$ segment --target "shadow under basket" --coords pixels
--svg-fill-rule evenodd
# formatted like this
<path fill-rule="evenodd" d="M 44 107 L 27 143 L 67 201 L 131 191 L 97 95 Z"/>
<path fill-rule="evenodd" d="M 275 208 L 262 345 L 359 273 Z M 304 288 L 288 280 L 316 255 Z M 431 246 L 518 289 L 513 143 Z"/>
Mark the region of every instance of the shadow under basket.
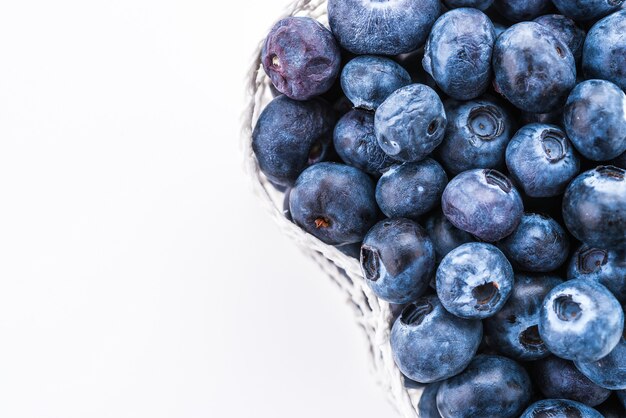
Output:
<path fill-rule="evenodd" d="M 247 77 L 247 104 L 243 118 L 242 144 L 245 162 L 245 169 L 250 179 L 255 193 L 284 234 L 288 236 L 300 247 L 303 252 L 314 260 L 346 297 L 346 301 L 351 308 L 357 325 L 362 329 L 371 360 L 370 368 L 378 382 L 402 417 L 409 418 L 418 417 L 416 406 L 422 392 L 422 387 L 412 382 L 406 382 L 404 377 L 393 361 L 389 338 L 394 316 L 390 304 L 377 298 L 365 283 L 357 260 L 342 253 L 334 247 L 326 244 L 301 229 L 285 218 L 282 209 L 284 195 L 273 187 L 261 172 L 251 146 L 253 128 L 262 110 L 273 99 L 270 88 L 271 82 L 264 72 L 260 60 L 262 42 L 255 53 L 254 61 Z M 306 16 L 314 18 L 327 26 L 327 2 L 320 0 L 300 0 L 291 4 L 284 15 L 277 19 L 288 16 Z"/>

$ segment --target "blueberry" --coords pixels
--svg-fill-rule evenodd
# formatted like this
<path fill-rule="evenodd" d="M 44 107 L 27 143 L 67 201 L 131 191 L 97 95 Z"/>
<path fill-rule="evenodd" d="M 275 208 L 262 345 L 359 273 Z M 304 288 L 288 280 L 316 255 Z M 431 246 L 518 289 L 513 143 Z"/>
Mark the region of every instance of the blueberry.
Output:
<path fill-rule="evenodd" d="M 587 158 L 598 162 L 615 158 L 626 151 L 626 94 L 617 86 L 610 82 L 602 80 L 587 80 L 577 85 L 569 95 L 564 111 L 564 126 L 568 136 L 578 151 Z"/>
<path fill-rule="evenodd" d="M 484 320 L 485 338 L 489 346 L 507 356 L 519 360 L 535 360 L 548 356 L 549 352 L 539 335 L 538 328 L 540 309 L 544 298 L 551 289 L 563 282 L 559 278 L 551 276 L 541 276 L 515 275 L 515 282 L 511 295 L 500 311 L 493 316 Z"/>
<path fill-rule="evenodd" d="M 617 345 L 610 353 L 597 361 L 587 362 L 577 361 L 575 364 L 578 369 L 593 382 L 602 387 L 612 390 L 622 390 L 626 389 L 626 341 L 623 336 Z"/>
<path fill-rule="evenodd" d="M 489 18 L 479 10 L 467 8 L 453 10 L 444 14 L 436 21 L 428 38 L 426 45 L 423 63 L 424 69 L 434 78 L 438 85 L 447 95 L 460 100 L 466 100 L 476 98 L 486 91 L 491 81 L 491 61 L 493 48 L 495 41 L 495 29 Z"/>
<path fill-rule="evenodd" d="M 406 217 L 415 219 L 431 210 L 439 204 L 444 189 L 447 183 L 447 176 L 442 167 L 434 160 L 428 158 L 418 162 L 406 163 L 393 166 L 386 171 L 379 180 L 376 187 L 376 200 L 383 213 L 389 217 Z"/>
<path fill-rule="evenodd" d="M 546 113 L 536 113 L 522 112 L 521 119 L 521 125 L 524 125 L 536 123 L 542 124 L 561 125 L 562 123 L 562 115 L 563 117 L 562 107 L 554 111 Z"/>
<path fill-rule="evenodd" d="M 524 411 L 520 418 L 603 418 L 603 416 L 594 409 L 578 402 L 562 399 L 546 399 L 534 403 Z"/>
<path fill-rule="evenodd" d="M 374 0 L 370 1 L 356 0 L 328 0 L 328 16 L 331 29 L 341 46 L 355 54 L 369 54 L 394 55 L 410 52 L 422 46 L 433 24 L 440 13 L 440 4 L 438 0 L 402 0 L 386 1 Z"/>
<path fill-rule="evenodd" d="M 411 83 L 411 78 L 408 72 L 400 65 L 391 59 L 377 56 L 359 56 L 354 58 L 346 64 L 341 73 L 341 85 L 343 90 L 346 95 L 355 106 L 363 109 L 374 110 L 394 91 Z"/>
<path fill-rule="evenodd" d="M 338 250 L 347 256 L 353 258 L 357 260 L 359 260 L 360 257 L 360 253 L 361 243 L 351 243 L 353 244 L 348 244 L 337 246 L 336 247 Z"/>
<path fill-rule="evenodd" d="M 435 255 L 433 245 L 426 231 L 417 223 L 405 218 L 393 218 L 378 222 L 365 236 L 361 249 L 360 258 L 363 275 L 367 284 L 378 297 L 392 303 L 402 304 L 414 301 L 427 290 L 435 268 Z"/>
<path fill-rule="evenodd" d="M 282 95 L 270 102 L 261 114 L 257 122 L 252 135 L 252 147 L 258 161 L 261 171 L 267 176 L 269 180 L 280 185 L 288 186 L 293 184 L 301 172 L 308 166 L 324 159 L 327 153 L 331 141 L 335 118 L 331 108 L 324 101 L 317 99 L 303 102 L 294 100 Z"/>
<path fill-rule="evenodd" d="M 444 214 L 453 225 L 487 242 L 499 241 L 513 232 L 520 222 L 523 212 L 523 206 L 521 198 L 518 192 L 507 177 L 495 170 L 484 169 L 476 169 L 463 172 L 449 182 L 442 196 L 442 209 Z"/>
<path fill-rule="evenodd" d="M 558 126 L 534 123 L 525 126 L 516 133 L 508 144 L 505 155 L 506 163 L 512 178 L 524 191 L 529 197 L 552 197 L 562 194 L 569 183 L 578 173 L 580 169 L 580 161 L 574 149 L 563 131 Z"/>
<path fill-rule="evenodd" d="M 547 28 L 556 36 L 562 40 L 569 48 L 573 55 L 576 62 L 579 63 L 582 57 L 582 51 L 586 34 L 582 29 L 578 28 L 573 20 L 565 16 L 557 14 L 549 14 L 534 19 L 534 22 L 538 23 Z M 572 0 L 564 0 L 568 2 Z"/>
<path fill-rule="evenodd" d="M 341 55 L 340 50 L 331 32 L 316 20 L 306 17 L 289 17 L 279 21 L 271 30 L 266 39 L 261 54 L 261 59 L 265 71 L 278 91 L 293 99 L 300 100 L 306 100 L 323 93 L 330 89 L 339 73 L 341 64 Z"/>
<path fill-rule="evenodd" d="M 585 21 L 596 20 L 609 14 L 619 9 L 624 0 L 553 0 L 554 4 L 561 14 L 579 21 Z"/>
<path fill-rule="evenodd" d="M 436 285 L 437 293 L 444 307 L 454 315 L 464 318 L 481 319 L 495 315 L 504 305 L 509 297 L 513 288 L 514 280 L 513 269 L 504 255 L 492 244 L 473 242 L 464 244 L 452 250 L 443 258 L 436 272 Z"/>
<path fill-rule="evenodd" d="M 427 385 L 424 389 L 419 401 L 417 410 L 420 418 L 442 418 L 438 411 L 436 403 L 436 395 L 441 384 L 442 383 L 438 382 Z"/>
<path fill-rule="evenodd" d="M 590 247 L 584 244 L 573 253 L 568 266 L 567 273 L 568 279 L 579 278 L 597 282 L 605 286 L 616 298 L 621 304 L 626 304 L 626 270 L 626 253 Z"/>
<path fill-rule="evenodd" d="M 578 239 L 591 246 L 613 250 L 626 250 L 626 235 L 624 231 L 626 227 L 626 171 L 612 166 L 601 166 L 577 176 L 567 188 L 563 200 L 563 213 L 564 221 L 569 231 Z"/>
<path fill-rule="evenodd" d="M 443 0 L 445 5 L 450 9 L 463 8 L 473 8 L 478 9 L 484 11 L 488 9 L 492 5 L 494 0 Z"/>
<path fill-rule="evenodd" d="M 564 229 L 553 219 L 544 215 L 528 213 L 523 215 L 519 225 L 513 233 L 499 242 L 498 246 L 512 263 L 516 267 L 524 271 L 537 272 L 550 272 L 561 266 L 566 260 L 569 254 L 570 245 L 568 236 Z"/>
<path fill-rule="evenodd" d="M 390 341 L 394 361 L 404 375 L 420 383 L 430 383 L 446 379 L 459 373 L 467 367 L 477 350 L 482 338 L 482 323 L 478 320 L 469 320 L 458 318 L 446 311 L 436 296 L 426 296 L 407 306 L 392 327 Z"/>
<path fill-rule="evenodd" d="M 491 355 L 480 355 L 475 357 L 464 372 L 442 383 L 438 391 L 437 398 L 438 409 L 443 417 L 450 418 L 476 418 L 481 417 L 516 418 L 530 402 L 532 389 L 530 379 L 526 371 L 514 361 L 504 357 Z"/>
<path fill-rule="evenodd" d="M 290 211 L 294 222 L 306 231 L 328 244 L 341 245 L 360 242 L 376 221 L 377 215 L 373 182 L 366 174 L 356 168 L 336 163 L 325 162 L 316 164 L 306 169 L 298 178 L 290 193 Z"/>
<path fill-rule="evenodd" d="M 609 291 L 602 285 L 582 279 L 574 279 L 566 282 L 554 288 L 546 297 L 542 305 L 539 326 L 539 333 L 549 350 L 554 354 L 562 358 L 569 360 L 590 362 L 598 360 L 610 353 L 619 341 L 623 330 L 624 320 L 623 312 L 619 303 Z"/>
<path fill-rule="evenodd" d="M 436 92 L 428 86 L 420 84 L 412 84 L 396 91 L 387 98 L 377 109 L 375 115 L 375 129 L 379 144 L 384 151 L 393 158 L 402 161 L 418 161 L 424 158 L 434 150 L 442 141 L 447 121 L 443 105 Z"/>
<path fill-rule="evenodd" d="M 515 22 L 526 21 L 531 20 L 550 11 L 553 7 L 550 0 L 494 0 L 494 8 L 504 17 L 510 21 Z"/>
<path fill-rule="evenodd" d="M 563 104 L 569 92 L 574 86 L 576 82 L 576 70 L 574 58 L 568 46 L 557 37 L 547 28 L 537 23 L 531 22 L 523 22 L 512 26 L 497 39 L 493 55 L 493 63 L 496 89 L 514 105 L 523 111 L 535 113 L 546 113 L 554 110 Z"/>
<path fill-rule="evenodd" d="M 496 39 L 510 27 L 501 23 L 494 22 L 494 27 L 495 31 Z"/>
<path fill-rule="evenodd" d="M 513 121 L 507 110 L 495 101 L 488 98 L 484 98 L 466 102 L 461 102 L 454 100 L 445 100 L 444 106 L 448 122 L 443 141 L 436 151 L 437 156 L 446 169 L 452 174 L 457 174 L 463 171 L 476 168 L 491 168 L 502 169 L 504 165 L 504 155 L 506 147 L 513 134 Z"/>
<path fill-rule="evenodd" d="M 626 90 L 626 39 L 623 35 L 626 31 L 626 9 L 608 16 L 596 23 L 587 34 L 583 50 L 583 71 L 587 79 L 601 79 L 613 82 L 623 90 Z"/>
<path fill-rule="evenodd" d="M 335 127 L 334 132 L 334 143 L 335 149 L 344 162 L 370 174 L 379 175 L 388 169 L 395 162 L 391 158 L 384 153 L 378 144 L 374 131 L 374 114 L 363 110 L 355 109 L 345 114 L 339 121 Z"/>
<path fill-rule="evenodd" d="M 579 402 L 591 407 L 597 406 L 607 400 L 611 393 L 611 391 L 598 386 L 581 373 L 572 362 L 553 356 L 546 358 L 533 363 L 531 374 L 533 381 L 546 398 L 561 399 L 567 399 Z"/>
<path fill-rule="evenodd" d="M 436 261 L 439 262 L 447 254 L 454 249 L 463 244 L 474 241 L 471 235 L 466 232 L 459 229 L 452 225 L 444 215 L 440 211 L 436 211 L 427 218 L 424 225 L 433 243 L 436 255 Z"/>

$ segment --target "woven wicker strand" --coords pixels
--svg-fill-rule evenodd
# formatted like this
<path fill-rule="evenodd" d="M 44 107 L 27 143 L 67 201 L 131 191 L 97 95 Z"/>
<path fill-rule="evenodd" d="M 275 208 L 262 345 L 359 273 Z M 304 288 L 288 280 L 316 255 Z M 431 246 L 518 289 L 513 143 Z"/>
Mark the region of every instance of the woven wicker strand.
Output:
<path fill-rule="evenodd" d="M 270 91 L 270 81 L 261 67 L 261 44 L 259 44 L 247 80 L 247 105 L 243 117 L 242 146 L 244 153 L 245 170 L 250 178 L 253 190 L 281 230 L 297 244 L 305 254 L 312 258 L 341 290 L 353 312 L 357 324 L 362 328 L 371 356 L 371 369 L 382 388 L 388 395 L 390 400 L 404 418 L 414 418 L 418 416 L 415 406 L 422 390 L 405 388 L 403 376 L 395 365 L 392 357 L 389 338 L 392 316 L 389 304 L 378 299 L 364 283 L 358 261 L 345 255 L 332 246 L 325 244 L 313 236 L 305 232 L 284 217 L 282 210 L 282 193 L 277 192 L 260 172 L 257 161 L 251 146 L 252 131 L 260 113 L 272 98 Z M 310 16 L 327 25 L 326 0 L 300 0 L 291 4 L 283 16 Z"/>

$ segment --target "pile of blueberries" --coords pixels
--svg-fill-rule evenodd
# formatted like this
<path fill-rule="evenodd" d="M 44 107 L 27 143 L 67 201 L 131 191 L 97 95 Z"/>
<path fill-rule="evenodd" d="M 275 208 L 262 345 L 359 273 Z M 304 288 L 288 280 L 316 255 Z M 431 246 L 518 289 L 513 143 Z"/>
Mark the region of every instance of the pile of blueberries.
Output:
<path fill-rule="evenodd" d="M 261 171 L 276 188 L 285 192 L 285 215 L 306 232 L 360 260 L 364 279 L 375 294 L 391 304 L 394 315 L 390 338 L 394 359 L 408 386 L 426 385 L 418 407 L 421 418 L 549 417 L 553 418 L 626 417 L 626 334 L 623 329 L 626 294 L 626 4 L 623 0 L 443 0 L 328 0 L 329 29 L 310 17 L 292 17 L 281 20 L 269 32 L 262 51 L 262 64 L 273 85 L 274 99 L 263 109 L 253 132 L 253 148 Z"/>

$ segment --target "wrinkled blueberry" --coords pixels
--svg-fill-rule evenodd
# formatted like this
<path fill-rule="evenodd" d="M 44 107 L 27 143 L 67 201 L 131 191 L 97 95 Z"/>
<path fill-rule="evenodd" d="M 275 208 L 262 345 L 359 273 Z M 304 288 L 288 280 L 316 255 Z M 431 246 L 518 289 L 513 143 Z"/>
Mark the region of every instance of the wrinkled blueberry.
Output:
<path fill-rule="evenodd" d="M 442 15 L 434 25 L 426 43 L 423 67 L 435 80 L 440 88 L 448 95 L 456 99 L 465 100 L 476 98 L 486 91 L 491 81 L 491 61 L 493 48 L 495 41 L 495 29 L 489 18 L 479 10 L 467 8 L 453 10 Z"/>
<path fill-rule="evenodd" d="M 406 163 L 392 166 L 380 178 L 376 187 L 376 200 L 383 213 L 389 217 L 406 217 L 415 219 L 431 210 L 439 204 L 444 189 L 447 183 L 447 176 L 444 170 L 435 160 L 428 158 L 418 162 Z"/>
<path fill-rule="evenodd" d="M 394 218 L 380 221 L 367 233 L 362 244 L 360 256 L 361 267 L 366 283 L 378 297 L 392 303 L 402 304 L 414 301 L 428 289 L 435 266 L 435 255 L 433 245 L 426 231 L 417 223 L 405 218 Z"/>
<path fill-rule="evenodd" d="M 576 62 L 579 63 L 582 56 L 582 50 L 586 34 L 582 29 L 578 28 L 573 20 L 565 16 L 557 14 L 549 14 L 534 19 L 534 22 L 538 23 L 547 28 L 556 36 L 562 40 L 569 48 L 573 55 Z M 568 2 L 572 0 L 564 0 Z"/>
<path fill-rule="evenodd" d="M 261 114 L 257 122 L 252 135 L 252 147 L 258 161 L 260 169 L 271 181 L 280 185 L 288 186 L 293 184 L 301 172 L 308 166 L 320 161 L 325 158 L 331 141 L 335 118 L 331 108 L 324 101 L 317 99 L 303 102 L 294 100 L 282 95 L 270 102 Z"/>
<path fill-rule="evenodd" d="M 525 126 L 516 133 L 508 144 L 505 155 L 506 164 L 512 178 L 524 191 L 529 197 L 552 197 L 562 194 L 569 183 L 578 173 L 580 169 L 580 161 L 564 132 L 558 126 L 534 123 Z"/>
<path fill-rule="evenodd" d="M 564 282 L 555 276 L 539 276 L 515 275 L 515 282 L 511 295 L 500 311 L 493 316 L 484 320 L 485 337 L 489 346 L 507 356 L 519 360 L 534 360 L 548 356 L 549 352 L 539 335 L 538 329 L 540 309 L 544 298 L 551 289 Z"/>
<path fill-rule="evenodd" d="M 553 289 L 546 297 L 542 305 L 539 326 L 539 334 L 551 353 L 568 360 L 589 362 L 596 361 L 607 355 L 618 343 L 622 334 L 624 322 L 624 317 L 622 309 L 619 303 L 609 291 L 603 285 L 582 279 L 576 279 L 567 281 Z"/>
<path fill-rule="evenodd" d="M 438 391 L 437 398 L 438 409 L 443 417 L 450 418 L 475 418 L 482 417 L 517 418 L 524 409 L 530 402 L 532 389 L 530 379 L 526 371 L 514 361 L 504 357 L 492 355 L 480 355 L 475 357 L 464 372 L 442 383 Z"/>
<path fill-rule="evenodd" d="M 587 79 L 601 79 L 613 82 L 623 90 L 626 90 L 626 38 L 623 33 L 626 33 L 626 9 L 608 16 L 596 23 L 589 31 L 585 41 L 583 52 L 583 71 Z"/>
<path fill-rule="evenodd" d="M 513 22 L 527 21 L 535 18 L 550 11 L 553 7 L 550 0 L 494 0 L 494 8 L 504 17 Z"/>
<path fill-rule="evenodd" d="M 411 83 L 411 78 L 408 72 L 400 65 L 391 59 L 377 56 L 358 56 L 347 63 L 343 69 L 341 75 L 341 85 L 345 94 L 356 107 L 370 110 L 374 110 L 394 91 Z"/>
<path fill-rule="evenodd" d="M 493 55 L 493 64 L 496 89 L 518 108 L 527 112 L 538 113 L 546 113 L 554 110 L 563 104 L 569 92 L 574 86 L 576 82 L 576 70 L 574 58 L 567 45 L 558 38 L 547 28 L 537 23 L 531 22 L 524 22 L 512 26 L 497 39 Z"/>
<path fill-rule="evenodd" d="M 579 361 L 575 363 L 577 368 L 592 381 L 598 385 L 607 389 L 614 390 L 621 390 L 626 389 L 626 342 L 623 335 L 618 344 L 610 353 L 599 360 L 591 362 L 583 362 Z"/>
<path fill-rule="evenodd" d="M 457 228 L 448 221 L 441 211 L 436 211 L 427 218 L 424 225 L 434 245 L 436 256 L 436 261 L 439 262 L 447 254 L 454 249 L 463 244 L 474 241 L 473 237 L 468 233 Z"/>
<path fill-rule="evenodd" d="M 546 399 L 534 403 L 524 411 L 520 418 L 605 418 L 594 409 L 581 403 L 564 399 Z"/>
<path fill-rule="evenodd" d="M 468 320 L 456 317 L 445 310 L 436 296 L 426 296 L 407 306 L 392 327 L 390 341 L 394 361 L 404 375 L 420 383 L 430 383 L 446 379 L 459 373 L 467 367 L 477 350 L 482 338 L 482 323 L 478 320 Z"/>
<path fill-rule="evenodd" d="M 277 90 L 289 97 L 298 100 L 306 100 L 323 93 L 330 89 L 339 73 L 341 64 L 341 56 L 339 48 L 331 32 L 316 20 L 308 17 L 288 17 L 279 21 L 271 30 L 265 41 L 262 51 L 261 58 L 264 69 L 272 81 Z"/>
<path fill-rule="evenodd" d="M 568 230 L 581 241 L 591 246 L 613 250 L 626 250 L 626 236 L 624 232 L 626 228 L 626 171 L 612 166 L 600 166 L 593 170 L 588 171 L 575 178 L 566 190 L 563 200 L 563 217 Z"/>
<path fill-rule="evenodd" d="M 328 15 L 330 27 L 341 46 L 355 54 L 368 54 L 395 55 L 413 51 L 423 45 L 433 24 L 439 15 L 441 6 L 438 0 L 328 0 Z"/>
<path fill-rule="evenodd" d="M 554 4 L 561 14 L 579 21 L 584 21 L 595 20 L 605 16 L 619 9 L 624 0 L 553 0 Z"/>
<path fill-rule="evenodd" d="M 492 244 L 473 242 L 461 245 L 448 253 L 442 260 L 436 272 L 436 285 L 437 293 L 444 307 L 454 315 L 464 318 L 482 319 L 495 315 L 504 305 L 509 297 L 513 288 L 514 280 L 513 269 L 504 255 Z"/>
<path fill-rule="evenodd" d="M 558 268 L 566 261 L 569 254 L 570 245 L 568 236 L 564 229 L 553 219 L 545 215 L 528 213 L 523 215 L 519 225 L 513 233 L 498 243 L 499 247 L 515 267 L 525 271 L 536 272 L 549 272 Z"/>
<path fill-rule="evenodd" d="M 583 244 L 573 254 L 568 265 L 567 273 L 568 279 L 577 278 L 581 278 L 597 282 L 605 286 L 616 298 L 621 304 L 626 304 L 626 253 L 595 248 Z"/>
<path fill-rule="evenodd" d="M 450 9 L 461 8 L 473 8 L 478 9 L 484 11 L 488 9 L 492 5 L 494 0 L 443 0 L 445 5 Z"/>
<path fill-rule="evenodd" d="M 428 86 L 420 84 L 412 84 L 396 91 L 387 98 L 377 109 L 375 115 L 375 130 L 379 144 L 385 153 L 398 160 L 405 161 L 418 161 L 424 158 L 429 154 L 441 143 L 446 127 L 447 121 L 443 105 L 436 92 Z"/>
<path fill-rule="evenodd" d="M 419 418 L 442 418 L 438 411 L 436 403 L 436 397 L 439 387 L 441 383 L 437 382 L 426 386 L 421 394 L 417 409 L 419 414 Z"/>
<path fill-rule="evenodd" d="M 306 231 L 328 244 L 341 245 L 360 242 L 368 231 L 375 223 L 378 213 L 375 201 L 373 181 L 364 173 L 356 168 L 336 163 L 323 162 L 314 165 L 306 169 L 298 178 L 290 193 L 290 211 L 294 222 Z"/>
<path fill-rule="evenodd" d="M 445 100 L 444 106 L 448 122 L 444 138 L 441 144 L 436 150 L 437 157 L 448 171 L 453 175 L 473 168 L 489 168 L 502 169 L 504 165 L 504 156 L 506 147 L 514 132 L 514 124 L 507 110 L 494 100 L 484 98 L 466 102 L 461 102 L 453 100 Z"/>
<path fill-rule="evenodd" d="M 602 80 L 587 80 L 577 85 L 569 95 L 564 111 L 564 126 L 568 136 L 578 151 L 587 158 L 598 162 L 615 158 L 626 151 L 626 94 L 617 86 L 610 82 Z"/>
<path fill-rule="evenodd" d="M 395 162 L 391 158 L 384 153 L 378 144 L 374 131 L 374 114 L 363 110 L 356 109 L 347 113 L 340 119 L 335 127 L 333 136 L 335 149 L 337 153 L 345 163 L 353 166 L 373 175 L 379 175 L 389 168 Z"/>
<path fill-rule="evenodd" d="M 495 170 L 485 169 L 476 169 L 463 172 L 449 182 L 442 196 L 442 211 L 453 225 L 487 242 L 499 241 L 513 232 L 518 225 L 523 213 L 523 206 L 521 198 L 518 192 L 507 177 Z"/>
<path fill-rule="evenodd" d="M 579 402 L 591 407 L 597 406 L 605 401 L 610 396 L 611 391 L 603 388 L 595 384 L 579 371 L 572 362 L 553 356 L 546 358 L 533 363 L 531 373 L 533 381 L 546 398 L 561 399 L 567 399 Z"/>

